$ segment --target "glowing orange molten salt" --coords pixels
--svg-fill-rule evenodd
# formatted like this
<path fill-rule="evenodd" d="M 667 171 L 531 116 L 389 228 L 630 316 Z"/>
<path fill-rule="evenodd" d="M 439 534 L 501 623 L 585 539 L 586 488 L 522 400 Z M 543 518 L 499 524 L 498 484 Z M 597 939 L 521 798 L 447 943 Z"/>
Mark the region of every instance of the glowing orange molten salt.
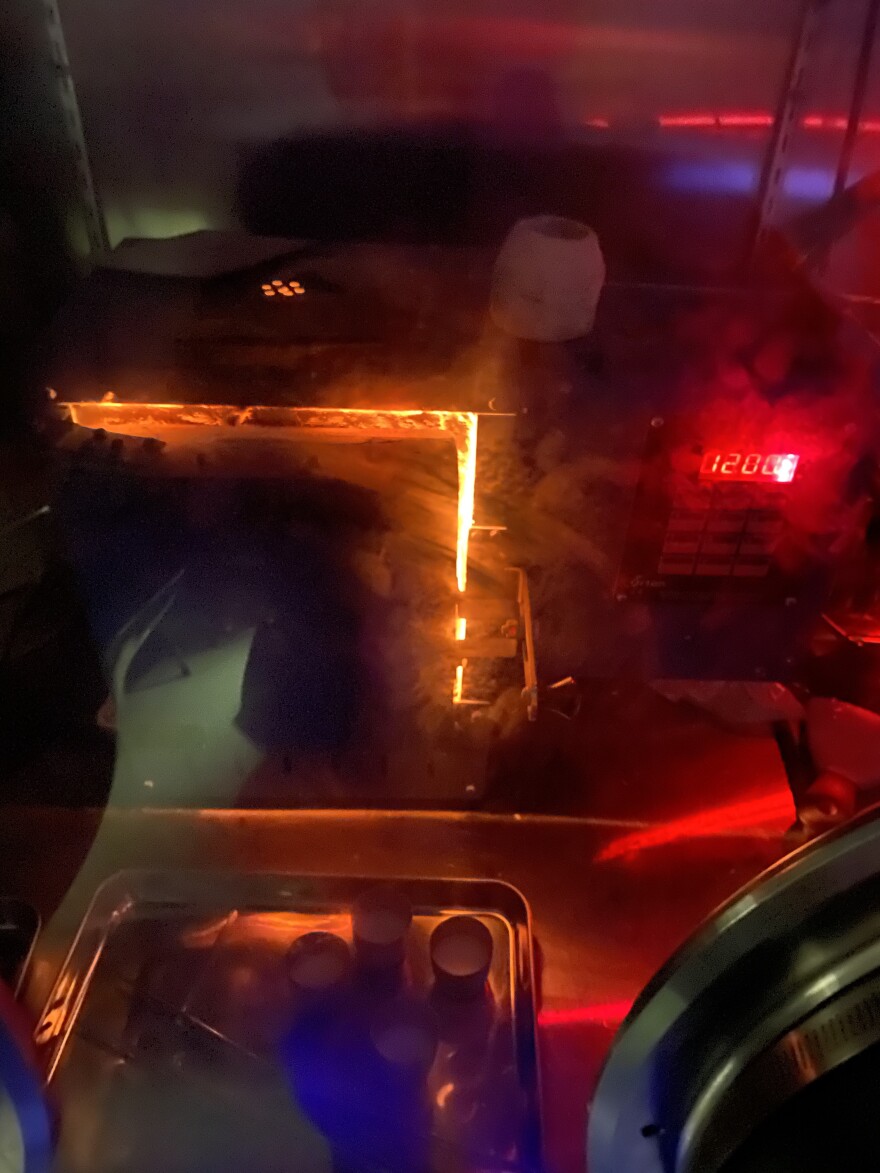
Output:
<path fill-rule="evenodd" d="M 439 432 L 448 434 L 457 447 L 458 495 L 456 549 L 456 577 L 459 590 L 463 592 L 466 586 L 469 537 L 473 525 L 478 419 L 477 413 L 439 410 L 261 406 L 243 408 L 225 405 L 184 405 L 180 404 L 97 402 L 65 403 L 74 424 L 130 436 L 166 438 L 168 432 L 211 427 L 240 429 L 238 435 L 264 439 L 268 430 L 291 429 L 329 435 L 346 430 L 403 439 L 430 436 Z"/>

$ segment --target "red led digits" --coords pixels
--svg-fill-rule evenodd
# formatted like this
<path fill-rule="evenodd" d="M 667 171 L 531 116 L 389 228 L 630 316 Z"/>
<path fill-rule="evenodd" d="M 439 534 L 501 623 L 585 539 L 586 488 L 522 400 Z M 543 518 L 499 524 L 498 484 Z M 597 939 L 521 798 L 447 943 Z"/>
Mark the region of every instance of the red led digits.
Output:
<path fill-rule="evenodd" d="M 776 483 L 790 483 L 794 478 L 800 457 L 793 453 L 774 453 L 731 451 L 714 449 L 704 452 L 699 473 L 700 479 L 740 481 L 772 481 Z"/>
<path fill-rule="evenodd" d="M 729 453 L 722 462 L 720 471 L 722 476 L 735 476 L 740 467 L 740 463 L 742 459 L 742 453 Z"/>
<path fill-rule="evenodd" d="M 762 475 L 774 478 L 775 479 L 780 462 L 782 457 L 778 455 L 768 455 L 765 459 L 761 469 Z"/>

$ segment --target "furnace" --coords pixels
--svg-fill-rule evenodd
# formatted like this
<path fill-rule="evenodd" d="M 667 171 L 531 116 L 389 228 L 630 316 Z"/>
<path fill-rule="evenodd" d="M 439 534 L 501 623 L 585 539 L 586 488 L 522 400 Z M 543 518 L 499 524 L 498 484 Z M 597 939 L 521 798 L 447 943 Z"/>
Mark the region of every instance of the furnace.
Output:
<path fill-rule="evenodd" d="M 479 494 L 480 443 L 484 430 L 493 444 L 512 418 L 488 405 L 498 394 L 475 358 L 469 365 L 449 361 L 462 339 L 428 335 L 391 289 L 380 308 L 360 285 L 375 278 L 375 258 L 360 257 L 337 273 L 333 265 L 284 267 L 277 258 L 231 276 L 174 280 L 112 267 L 95 272 L 60 327 L 52 376 L 52 409 L 62 422 L 58 444 L 69 472 L 65 495 L 97 476 L 112 498 L 121 485 L 179 482 L 204 502 L 203 485 L 294 481 L 320 494 L 322 485 L 349 484 L 373 498 L 387 538 L 372 538 L 373 549 L 355 558 L 385 602 L 370 608 L 370 621 L 358 637 L 376 688 L 372 722 L 401 726 L 400 712 L 419 702 L 418 732 L 396 733 L 410 747 L 397 771 L 428 778 L 427 794 L 452 789 L 465 802 L 482 792 L 488 740 L 481 732 L 475 754 L 470 727 L 505 691 L 528 689 L 526 709 L 533 714 L 538 694 L 526 575 L 509 566 L 496 538 L 505 529 L 497 500 Z M 98 619 L 112 654 L 119 646 L 114 623 Z M 82 319 L 87 307 L 99 311 L 102 330 Z M 425 739 L 434 745 L 440 748 L 413 754 L 412 745 Z M 223 403 L 195 397 L 210 389 L 224 394 Z M 250 669 L 242 671 L 242 688 L 255 678 Z M 379 755 L 396 759 L 386 740 Z M 80 508 L 81 523 L 94 511 Z"/>

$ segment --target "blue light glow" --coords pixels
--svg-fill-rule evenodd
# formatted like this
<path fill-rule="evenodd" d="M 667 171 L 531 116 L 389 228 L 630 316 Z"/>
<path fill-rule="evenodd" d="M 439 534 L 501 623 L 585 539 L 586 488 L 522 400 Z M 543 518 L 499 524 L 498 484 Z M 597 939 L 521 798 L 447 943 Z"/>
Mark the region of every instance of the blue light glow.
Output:
<path fill-rule="evenodd" d="M 668 169 L 666 175 L 666 185 L 674 190 L 696 192 L 729 194 L 750 193 L 757 189 L 758 169 L 754 164 L 745 162 L 729 162 L 717 163 L 680 161 L 672 164 Z"/>
<path fill-rule="evenodd" d="M 742 162 L 692 162 L 678 161 L 671 164 L 666 172 L 666 186 L 672 190 L 708 194 L 755 194 L 758 189 L 760 170 L 758 163 Z M 783 182 L 783 189 L 786 195 L 794 199 L 819 202 L 829 199 L 833 189 L 833 173 L 829 168 L 796 166 L 788 171 Z"/>

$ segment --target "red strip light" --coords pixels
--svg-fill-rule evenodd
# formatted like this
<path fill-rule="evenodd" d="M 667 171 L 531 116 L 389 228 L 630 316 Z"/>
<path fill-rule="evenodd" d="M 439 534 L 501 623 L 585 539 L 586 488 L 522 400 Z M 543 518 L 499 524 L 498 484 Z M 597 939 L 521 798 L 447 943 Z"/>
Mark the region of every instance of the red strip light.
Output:
<path fill-rule="evenodd" d="M 766 823 L 792 820 L 795 816 L 793 801 L 788 789 L 763 796 L 701 811 L 684 817 L 623 835 L 610 841 L 595 855 L 595 862 L 606 862 L 653 848 L 677 842 L 730 834 L 734 832 L 757 828 Z"/>
<path fill-rule="evenodd" d="M 658 119 L 659 125 L 664 128 L 679 128 L 712 127 L 716 125 L 717 120 L 715 115 L 707 114 L 694 114 L 692 115 L 681 115 L 669 116 L 661 115 Z"/>
<path fill-rule="evenodd" d="M 767 113 L 740 114 L 735 113 L 731 114 L 722 114 L 717 117 L 719 126 L 727 128 L 765 128 L 773 125 L 774 120 L 771 114 Z"/>
<path fill-rule="evenodd" d="M 744 112 L 733 111 L 715 114 L 704 112 L 676 115 L 660 115 L 656 121 L 661 128 L 680 128 L 765 129 L 774 126 L 774 116 L 767 111 Z M 835 131 L 845 130 L 848 124 L 847 117 L 836 115 L 809 114 L 801 119 L 801 127 L 808 130 Z M 880 119 L 870 118 L 859 121 L 860 133 L 880 133 Z"/>
<path fill-rule="evenodd" d="M 686 114 L 662 114 L 657 117 L 657 124 L 664 129 L 718 129 L 739 130 L 772 128 L 775 121 L 773 114 L 766 111 L 742 112 L 735 111 L 718 113 L 698 112 Z M 800 124 L 803 129 L 822 131 L 841 131 L 846 129 L 848 122 L 847 117 L 836 115 L 809 114 L 803 117 Z M 606 116 L 584 117 L 581 124 L 587 128 L 610 129 L 612 124 Z M 859 133 L 880 133 L 880 118 L 868 118 L 859 122 Z"/>
<path fill-rule="evenodd" d="M 807 129 L 834 130 L 842 130 L 846 129 L 847 123 L 847 119 L 843 117 L 833 116 L 812 115 L 802 118 L 802 126 Z"/>

